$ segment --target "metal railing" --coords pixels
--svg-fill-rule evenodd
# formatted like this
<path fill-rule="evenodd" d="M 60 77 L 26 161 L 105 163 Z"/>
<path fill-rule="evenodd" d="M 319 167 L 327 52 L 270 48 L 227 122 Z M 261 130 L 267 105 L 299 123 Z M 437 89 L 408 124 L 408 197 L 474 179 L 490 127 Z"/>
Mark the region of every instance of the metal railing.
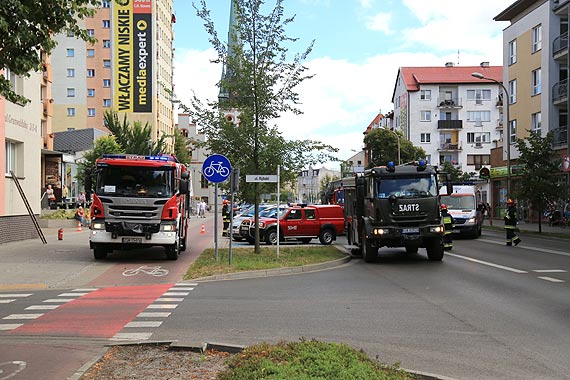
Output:
<path fill-rule="evenodd" d="M 563 51 L 568 49 L 568 32 L 566 32 L 555 38 L 552 45 L 553 49 L 553 56 L 555 56 L 562 53 Z"/>
<path fill-rule="evenodd" d="M 462 129 L 463 125 L 462 124 L 462 120 L 438 120 L 438 129 Z"/>
<path fill-rule="evenodd" d="M 564 79 L 564 80 L 558 82 L 553 86 L 552 91 L 552 96 L 553 102 L 557 102 L 562 100 L 568 96 L 568 79 Z"/>

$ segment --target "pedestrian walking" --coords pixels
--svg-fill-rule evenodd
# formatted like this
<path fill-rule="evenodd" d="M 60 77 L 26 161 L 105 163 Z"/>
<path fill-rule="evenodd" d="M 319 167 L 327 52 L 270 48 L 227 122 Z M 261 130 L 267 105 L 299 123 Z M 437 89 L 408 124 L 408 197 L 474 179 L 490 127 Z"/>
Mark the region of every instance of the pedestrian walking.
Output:
<path fill-rule="evenodd" d="M 228 200 L 223 200 L 222 213 L 223 225 L 222 236 L 229 236 L 228 234 L 228 230 L 230 222 L 230 206 Z"/>
<path fill-rule="evenodd" d="M 518 229 L 517 228 L 516 203 L 510 198 L 507 201 L 507 209 L 504 218 L 504 226 L 506 233 L 506 246 L 512 246 L 513 244 L 516 246 L 520 244 L 521 240 L 516 233 Z"/>
<path fill-rule="evenodd" d="M 48 185 L 46 190 L 46 194 L 48 199 L 49 207 L 51 209 L 55 203 L 56 199 L 52 185 Z"/>
<path fill-rule="evenodd" d="M 453 224 L 454 223 L 453 218 L 448 212 L 447 206 L 443 203 L 440 207 L 441 211 L 441 215 L 444 226 L 444 231 L 443 242 L 444 250 L 451 250 L 453 246 L 452 240 L 452 236 Z"/>
<path fill-rule="evenodd" d="M 199 204 L 198 213 L 199 217 L 205 218 L 206 206 L 206 205 L 205 201 L 202 200 Z"/>

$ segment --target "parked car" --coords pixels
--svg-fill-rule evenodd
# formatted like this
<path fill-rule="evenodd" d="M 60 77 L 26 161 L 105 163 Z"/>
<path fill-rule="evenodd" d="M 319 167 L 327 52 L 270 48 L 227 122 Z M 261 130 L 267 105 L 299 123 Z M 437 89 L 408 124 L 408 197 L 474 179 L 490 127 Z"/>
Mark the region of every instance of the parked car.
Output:
<path fill-rule="evenodd" d="M 243 212 L 234 216 L 232 225 L 231 230 L 231 236 L 234 241 L 241 241 L 244 239 L 239 232 L 239 228 L 243 220 L 248 219 L 254 216 L 255 208 L 254 210 L 254 205 L 251 205 L 245 208 Z M 263 203 L 259 205 L 259 209 L 260 215 L 265 210 L 272 207 L 275 208 L 275 205 Z"/>

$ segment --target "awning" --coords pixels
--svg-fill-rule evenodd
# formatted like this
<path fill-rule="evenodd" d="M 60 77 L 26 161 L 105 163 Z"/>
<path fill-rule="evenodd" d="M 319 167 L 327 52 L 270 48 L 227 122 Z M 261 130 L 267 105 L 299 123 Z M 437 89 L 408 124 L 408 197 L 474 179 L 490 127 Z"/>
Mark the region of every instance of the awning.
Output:
<path fill-rule="evenodd" d="M 41 154 L 44 156 L 59 156 L 59 157 L 63 156 L 64 153 L 57 151 L 50 150 L 46 149 L 41 149 Z"/>

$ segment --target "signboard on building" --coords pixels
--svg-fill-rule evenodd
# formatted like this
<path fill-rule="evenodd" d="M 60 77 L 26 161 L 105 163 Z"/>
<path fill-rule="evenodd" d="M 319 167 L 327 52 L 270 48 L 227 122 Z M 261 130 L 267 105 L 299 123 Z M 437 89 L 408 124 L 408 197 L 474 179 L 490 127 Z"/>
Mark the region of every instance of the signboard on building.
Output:
<path fill-rule="evenodd" d="M 114 107 L 120 112 L 148 113 L 152 112 L 152 99 L 153 95 L 152 82 L 152 59 L 153 55 L 152 48 L 152 0 L 118 0 L 113 3 L 114 17 L 113 45 L 114 51 L 114 84 L 113 88 L 114 96 Z"/>

